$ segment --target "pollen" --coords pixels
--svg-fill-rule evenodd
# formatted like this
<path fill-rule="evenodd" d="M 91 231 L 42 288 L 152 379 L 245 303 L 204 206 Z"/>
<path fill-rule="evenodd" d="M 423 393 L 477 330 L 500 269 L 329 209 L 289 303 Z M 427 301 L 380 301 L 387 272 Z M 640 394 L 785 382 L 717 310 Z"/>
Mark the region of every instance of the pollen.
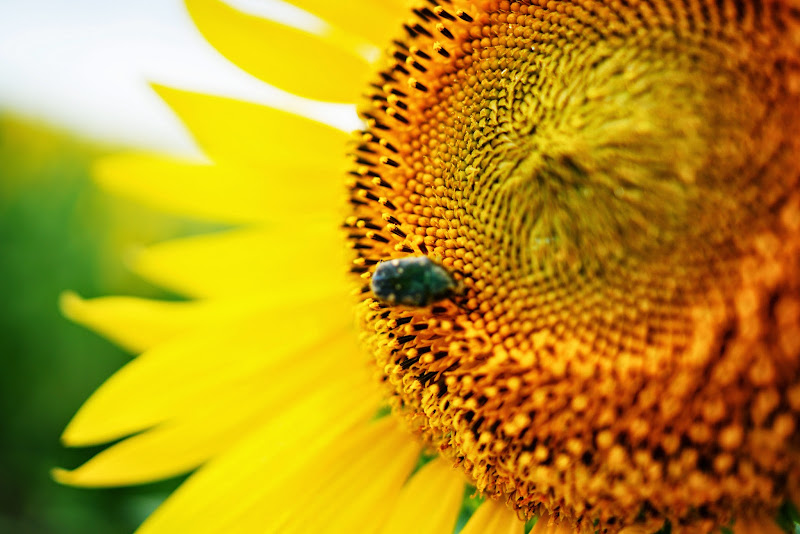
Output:
<path fill-rule="evenodd" d="M 711 533 L 735 520 L 744 526 L 773 515 L 798 489 L 800 466 L 800 103 L 800 11 L 787 0 L 483 1 L 439 0 L 414 10 L 387 52 L 359 113 L 369 127 L 351 145 L 360 169 L 350 173 L 350 213 L 345 225 L 353 256 L 351 269 L 358 291 L 361 337 L 375 359 L 393 409 L 419 438 L 462 469 L 483 495 L 506 501 L 523 519 L 539 515 L 580 532 L 655 532 L 668 520 L 674 532 Z M 399 306 L 373 292 L 368 278 L 385 262 L 428 256 L 460 288 L 434 302 L 424 298 L 418 306 Z"/>

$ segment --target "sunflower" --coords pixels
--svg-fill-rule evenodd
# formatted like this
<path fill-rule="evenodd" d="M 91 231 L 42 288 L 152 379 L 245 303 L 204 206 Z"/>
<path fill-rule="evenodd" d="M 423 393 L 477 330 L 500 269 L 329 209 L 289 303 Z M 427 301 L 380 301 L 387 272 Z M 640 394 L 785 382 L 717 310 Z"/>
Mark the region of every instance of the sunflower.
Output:
<path fill-rule="evenodd" d="M 63 298 L 65 314 L 141 355 L 107 381 L 83 406 L 63 435 L 68 445 L 90 445 L 120 440 L 74 471 L 56 471 L 59 481 L 81 486 L 132 485 L 197 470 L 142 526 L 139 533 L 188 532 L 452 532 L 470 494 L 485 499 L 462 530 L 467 533 L 522 533 L 535 519 L 534 533 L 779 532 L 778 511 L 791 518 L 800 479 L 800 113 L 800 6 L 792 0 L 527 0 L 429 0 L 406 7 L 399 0 L 336 2 L 295 0 L 293 4 L 328 21 L 316 34 L 245 14 L 217 0 L 186 0 L 197 27 L 222 54 L 262 80 L 315 100 L 358 103 L 363 129 L 352 135 L 280 110 L 158 86 L 157 90 L 192 132 L 210 161 L 188 162 L 157 155 L 120 155 L 99 163 L 96 176 L 109 189 L 179 213 L 238 225 L 233 230 L 154 245 L 132 259 L 137 273 L 192 300 L 160 303 L 131 297 Z"/>

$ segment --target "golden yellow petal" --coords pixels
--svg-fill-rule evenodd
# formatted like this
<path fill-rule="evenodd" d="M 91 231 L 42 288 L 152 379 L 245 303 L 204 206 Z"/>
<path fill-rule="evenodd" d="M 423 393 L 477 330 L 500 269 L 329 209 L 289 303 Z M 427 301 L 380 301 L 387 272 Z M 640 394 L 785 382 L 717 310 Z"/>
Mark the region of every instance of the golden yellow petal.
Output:
<path fill-rule="evenodd" d="M 357 35 L 381 47 L 391 38 L 397 34 L 403 21 L 408 18 L 408 7 L 401 2 L 388 1 L 352 0 L 345 2 L 333 2 L 329 0 L 291 0 L 291 3 L 317 16 L 349 33 Z"/>
<path fill-rule="evenodd" d="M 465 486 L 463 474 L 455 469 L 445 460 L 438 458 L 423 466 L 409 481 L 404 487 L 395 504 L 389 519 L 381 532 L 383 534 L 406 534 L 412 532 L 416 534 L 440 534 L 452 531 L 459 513 Z"/>
<path fill-rule="evenodd" d="M 269 20 L 241 12 L 218 0 L 186 0 L 187 7 L 197 27 L 208 41 L 222 54 L 243 69 L 266 82 L 303 97 L 326 101 L 343 102 L 355 102 L 363 91 L 370 72 L 368 63 L 357 51 L 339 40 L 329 39 Z"/>
<path fill-rule="evenodd" d="M 418 449 L 390 418 L 353 428 L 352 420 L 343 425 L 343 420 L 327 416 L 324 404 L 304 415 L 320 430 L 311 437 L 295 428 L 296 421 L 281 419 L 268 428 L 260 429 L 229 452 L 215 459 L 193 476 L 148 519 L 137 534 L 161 534 L 190 531 L 194 534 L 218 534 L 238 532 L 279 532 L 286 534 L 292 531 L 284 528 L 287 521 L 296 520 L 302 523 L 322 514 L 328 499 L 333 498 L 335 505 L 347 506 L 343 499 L 322 490 L 332 487 L 334 480 L 349 481 L 349 490 L 340 488 L 344 497 L 362 489 L 355 486 L 356 481 L 370 478 L 383 479 L 382 469 L 392 472 L 411 470 Z M 366 487 L 380 499 L 386 495 L 378 495 L 380 487 Z M 300 532 L 314 532 L 313 527 Z M 356 528 L 349 532 L 366 532 Z M 365 468 L 373 469 L 372 473 L 365 472 Z"/>
<path fill-rule="evenodd" d="M 196 301 L 186 302 L 158 301 L 135 297 L 107 297 L 85 300 L 70 291 L 62 295 L 60 303 L 62 311 L 68 318 L 93 330 L 133 353 L 139 353 L 186 332 L 227 322 L 244 317 L 260 307 L 264 308 L 264 303 L 259 301 Z"/>
<path fill-rule="evenodd" d="M 154 85 L 155 89 L 186 125 L 204 152 L 215 162 L 237 166 L 247 166 L 266 172 L 280 164 L 289 166 L 309 159 L 344 168 L 346 163 L 344 146 L 349 137 L 342 131 L 318 122 L 287 112 L 261 105 Z"/>
<path fill-rule="evenodd" d="M 548 513 L 545 512 L 540 514 L 536 523 L 530 533 L 531 534 L 576 534 L 579 532 L 567 523 L 556 518 L 552 518 Z M 638 532 L 634 531 L 629 534 L 638 534 Z"/>
<path fill-rule="evenodd" d="M 276 164 L 267 172 L 258 172 L 239 166 L 228 166 L 193 163 L 163 156 L 143 154 L 114 155 L 100 160 L 94 167 L 94 177 L 102 187 L 113 193 L 122 195 L 152 207 L 176 214 L 227 223 L 278 221 L 285 217 L 315 215 L 332 211 L 338 204 L 335 197 L 342 194 L 341 184 L 329 177 L 339 172 L 334 162 L 302 160 L 291 166 Z M 298 183 L 305 186 L 300 190 Z"/>
<path fill-rule="evenodd" d="M 131 267 L 139 275 L 161 286 L 192 297 L 216 297 L 259 294 L 268 297 L 271 302 L 288 302 L 317 295 L 322 296 L 346 291 L 344 273 L 346 264 L 336 224 L 302 225 L 298 224 L 290 228 L 280 227 L 268 230 L 236 230 L 181 239 L 159 244 L 140 251 L 131 259 Z"/>
<path fill-rule="evenodd" d="M 370 414 L 358 408 L 374 389 L 365 373 L 337 372 L 335 364 L 344 348 L 340 342 L 338 347 L 324 353 L 332 363 L 317 365 L 310 369 L 303 365 L 298 365 L 289 372 L 282 372 L 278 381 L 268 375 L 257 374 L 245 384 L 232 388 L 209 400 L 201 399 L 193 410 L 177 419 L 125 440 L 105 450 L 74 471 L 57 470 L 55 474 L 59 481 L 67 484 L 92 487 L 125 485 L 149 482 L 185 473 L 226 450 L 257 428 L 268 424 L 278 417 L 293 418 L 298 429 L 306 424 L 305 416 L 311 408 L 323 407 L 330 418 L 349 418 L 354 413 Z M 353 343 L 349 340 L 345 345 L 352 351 Z"/>
<path fill-rule="evenodd" d="M 480 506 L 469 520 L 460 534 L 524 534 L 524 522 L 519 519 L 514 512 L 509 509 L 503 502 L 492 500 L 488 500 Z"/>
<path fill-rule="evenodd" d="M 150 350 L 128 364 L 108 380 L 88 399 L 69 424 L 62 437 L 67 445 L 87 445 L 105 442 L 151 427 L 181 414 L 193 411 L 198 402 L 213 400 L 213 396 L 244 382 L 255 373 L 280 373 L 293 364 L 313 365 L 313 357 L 324 358 L 326 352 L 310 350 L 323 346 L 337 332 L 347 331 L 350 325 L 350 313 L 346 299 L 332 299 L 286 309 L 258 313 L 240 322 L 223 324 L 211 329 L 178 339 Z M 342 367 L 360 362 L 360 353 L 354 351 L 349 354 L 350 361 L 339 357 Z M 298 354 L 304 354 L 308 361 L 297 361 Z"/>

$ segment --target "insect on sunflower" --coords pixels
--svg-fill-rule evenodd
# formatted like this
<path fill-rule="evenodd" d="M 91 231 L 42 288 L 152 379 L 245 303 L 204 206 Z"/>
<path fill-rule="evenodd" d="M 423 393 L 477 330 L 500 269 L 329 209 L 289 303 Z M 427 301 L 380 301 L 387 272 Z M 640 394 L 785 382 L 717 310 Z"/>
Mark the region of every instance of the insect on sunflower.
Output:
<path fill-rule="evenodd" d="M 791 510 L 800 479 L 800 135 L 800 7 L 792 0 L 451 1 L 334 3 L 298 0 L 293 3 L 331 22 L 324 35 L 314 35 L 242 13 L 216 0 L 188 0 L 189 11 L 210 42 L 241 67 L 275 85 L 319 100 L 359 101 L 363 129 L 347 141 L 340 131 L 277 110 L 165 88 L 157 89 L 195 135 L 212 163 L 194 164 L 153 156 L 120 156 L 99 164 L 98 175 L 109 187 L 183 213 L 245 224 L 243 229 L 156 245 L 135 259 L 138 273 L 197 300 L 169 304 L 132 298 L 64 299 L 66 314 L 143 354 L 103 385 L 78 413 L 63 437 L 68 444 L 87 445 L 129 436 L 74 471 L 56 473 L 62 482 L 90 486 L 138 483 L 198 469 L 141 528 L 141 532 L 453 532 L 466 490 L 486 498 L 463 532 L 523 532 L 526 520 L 538 518 L 533 532 L 642 533 L 779 532 L 777 512 Z M 343 187 L 336 170 L 345 153 L 350 160 Z M 374 63 L 364 60 L 377 45 L 384 51 Z"/>

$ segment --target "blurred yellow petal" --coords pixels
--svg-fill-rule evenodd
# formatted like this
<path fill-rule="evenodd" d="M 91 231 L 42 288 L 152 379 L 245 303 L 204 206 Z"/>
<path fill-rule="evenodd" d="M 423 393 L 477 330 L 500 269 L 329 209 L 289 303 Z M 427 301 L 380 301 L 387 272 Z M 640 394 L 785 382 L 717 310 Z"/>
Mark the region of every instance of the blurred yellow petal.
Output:
<path fill-rule="evenodd" d="M 223 452 L 257 428 L 266 424 L 278 417 L 293 418 L 298 428 L 303 428 L 309 411 L 324 406 L 331 418 L 351 419 L 356 415 L 366 419 L 375 408 L 364 409 L 365 400 L 377 389 L 355 373 L 326 375 L 322 371 L 334 372 L 333 365 L 324 366 L 318 365 L 311 372 L 303 366 L 282 375 L 279 380 L 250 381 L 247 387 L 228 391 L 216 397 L 213 402 L 202 404 L 183 417 L 127 439 L 101 452 L 86 463 L 73 471 L 58 470 L 54 473 L 61 483 L 91 487 L 128 485 L 149 482 L 182 474 L 197 467 L 210 458 Z M 334 363 L 339 355 L 332 351 L 328 355 Z"/>
<path fill-rule="evenodd" d="M 159 301 L 135 297 L 107 297 L 85 300 L 70 291 L 61 296 L 61 308 L 64 315 L 106 337 L 132 353 L 140 353 L 158 344 L 190 331 L 222 324 L 244 317 L 258 309 L 262 309 L 267 307 L 263 302 L 251 300 L 221 301 L 197 301 L 185 302 Z"/>
<path fill-rule="evenodd" d="M 437 458 L 421 468 L 404 487 L 392 510 L 391 516 L 381 532 L 385 534 L 406 534 L 412 532 L 416 534 L 439 534 L 452 532 L 461 507 L 465 484 L 462 473 L 456 470 L 445 460 Z"/>
<path fill-rule="evenodd" d="M 247 166 L 267 172 L 279 165 L 292 166 L 306 161 L 323 162 L 326 167 L 346 169 L 347 161 L 344 148 L 350 136 L 345 132 L 321 123 L 288 112 L 257 104 L 154 85 L 155 89 L 186 125 L 206 155 L 216 163 L 238 167 Z M 336 181 L 336 175 L 331 175 L 331 180 Z"/>
<path fill-rule="evenodd" d="M 241 12 L 218 0 L 186 0 L 186 4 L 197 27 L 208 41 L 222 54 L 243 69 L 268 83 L 295 94 L 312 99 L 337 102 L 355 102 L 363 92 L 371 72 L 368 62 L 359 54 L 357 49 L 344 40 L 327 38 L 266 19 Z"/>
<path fill-rule="evenodd" d="M 247 382 L 247 378 L 259 372 L 280 373 L 302 352 L 309 358 L 307 364 L 313 366 L 318 358 L 326 358 L 324 351 L 310 349 L 322 346 L 335 332 L 347 331 L 351 321 L 347 299 L 335 299 L 301 306 L 257 314 L 240 323 L 224 325 L 158 346 L 129 363 L 104 383 L 81 408 L 65 430 L 62 439 L 67 445 L 89 445 L 109 441 L 153 426 L 194 408 L 199 400 L 212 398 L 220 392 Z M 356 362 L 360 361 L 360 354 L 356 352 L 349 355 Z M 352 364 L 339 357 L 342 366 Z"/>
<path fill-rule="evenodd" d="M 400 32 L 402 22 L 409 18 L 409 9 L 401 2 L 394 1 L 352 0 L 345 2 L 333 2 L 329 0 L 291 0 L 291 3 L 317 16 L 349 33 L 359 36 L 381 47 Z"/>
<path fill-rule="evenodd" d="M 530 534 L 576 534 L 576 529 L 568 523 L 555 518 L 551 518 L 550 514 L 546 512 L 542 512 L 539 516 Z M 640 534 L 634 531 L 632 532 L 620 532 L 620 534 Z M 650 530 L 647 534 L 651 534 L 654 530 Z"/>
<path fill-rule="evenodd" d="M 524 534 L 524 522 L 519 519 L 515 513 L 506 506 L 504 502 L 497 501 L 489 499 L 480 506 L 469 520 L 460 534 Z"/>
<path fill-rule="evenodd" d="M 287 302 L 310 296 L 323 296 L 346 291 L 344 272 L 346 268 L 345 254 L 335 224 L 289 228 L 278 228 L 271 230 L 237 230 L 170 241 L 140 251 L 132 258 L 131 267 L 135 272 L 153 282 L 171 290 L 193 297 L 214 297 L 259 294 L 269 297 L 271 302 Z"/>
<path fill-rule="evenodd" d="M 343 194 L 342 184 L 329 178 L 340 170 L 326 161 L 300 161 L 291 166 L 277 164 L 267 173 L 240 167 L 193 163 L 163 156 L 140 154 L 128 154 L 106 157 L 95 164 L 94 175 L 100 185 L 110 191 L 158 209 L 181 215 L 229 223 L 276 221 L 289 216 L 304 216 L 330 212 L 340 203 L 336 197 Z M 305 184 L 301 191 L 297 185 Z"/>
<path fill-rule="evenodd" d="M 355 460 L 339 461 L 327 454 L 311 464 L 302 477 L 296 479 L 290 493 L 301 493 L 304 485 L 316 475 L 327 479 L 306 503 L 294 503 L 295 513 L 289 515 L 289 522 L 279 530 L 282 534 L 302 534 L 310 532 L 377 534 L 393 509 L 403 486 L 418 460 L 421 445 L 394 421 L 390 421 L 382 434 L 371 440 L 365 439 L 353 448 L 362 452 Z M 307 506 L 316 511 L 312 516 L 303 516 L 302 512 Z M 287 502 L 284 507 L 292 507 Z"/>
<path fill-rule="evenodd" d="M 380 480 L 377 487 L 365 487 L 364 491 L 372 490 L 377 495 L 387 485 L 383 479 L 389 477 L 393 486 L 413 467 L 419 449 L 390 417 L 355 429 L 350 422 L 327 416 L 325 406 L 321 405 L 307 413 L 303 428 L 297 429 L 297 422 L 282 417 L 244 440 L 231 451 L 214 459 L 193 476 L 162 505 L 145 523 L 136 534 L 161 534 L 190 531 L 194 534 L 218 534 L 254 532 L 288 534 L 285 523 L 291 520 L 303 521 L 311 519 L 329 503 L 324 500 L 333 497 L 335 505 L 347 506 L 342 500 L 324 490 L 338 480 L 349 488 L 340 489 L 345 496 L 363 490 L 356 483 L 371 476 Z M 317 431 L 310 440 L 305 428 L 313 428 Z M 385 468 L 391 474 L 381 475 L 380 471 Z M 368 532 L 356 528 L 348 532 Z M 313 527 L 300 532 L 314 532 Z"/>

